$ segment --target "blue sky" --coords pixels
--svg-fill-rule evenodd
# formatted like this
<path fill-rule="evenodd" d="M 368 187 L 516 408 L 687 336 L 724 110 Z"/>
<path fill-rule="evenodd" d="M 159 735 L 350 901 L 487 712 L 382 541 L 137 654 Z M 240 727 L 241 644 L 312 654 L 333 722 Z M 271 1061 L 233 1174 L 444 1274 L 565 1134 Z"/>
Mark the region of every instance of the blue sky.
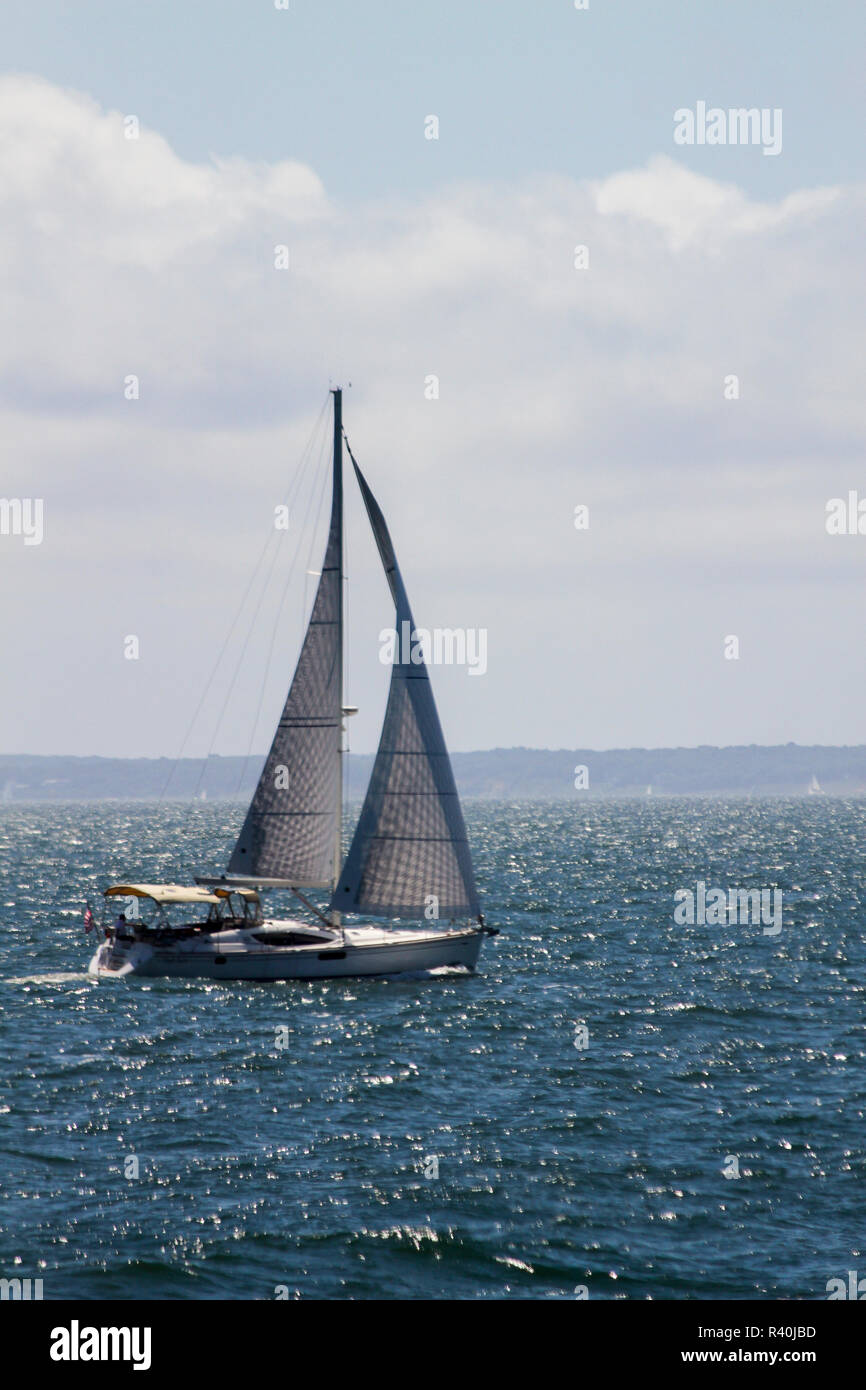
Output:
<path fill-rule="evenodd" d="M 801 0 L 590 0 L 590 10 L 578 13 L 570 0 L 446 0 L 415 4 L 400 0 L 291 0 L 288 12 L 276 11 L 270 0 L 4 0 L 0 25 L 4 70 L 31 72 L 90 93 L 106 106 L 137 113 L 186 159 L 200 161 L 212 153 L 264 160 L 299 159 L 315 168 L 333 197 L 348 199 L 420 192 L 457 179 L 506 179 L 544 171 L 595 178 L 671 149 L 672 111 L 700 99 L 727 106 L 783 107 L 785 135 L 783 158 L 765 158 L 751 148 L 713 150 L 713 172 L 755 193 L 773 197 L 806 185 L 862 178 L 866 167 L 866 83 L 866 8 L 854 0 L 807 3 Z M 440 115 L 440 141 L 419 143 L 418 128 L 429 113 Z M 700 150 L 680 151 L 684 163 L 708 172 Z"/>
<path fill-rule="evenodd" d="M 827 501 L 866 489 L 864 64 L 866 9 L 858 4 L 738 3 L 570 3 L 316 4 L 293 0 L 287 13 L 264 1 L 5 4 L 0 9 L 0 431 L 0 498 L 44 499 L 44 543 L 0 533 L 0 650 L 15 679 L 0 682 L 0 751 L 158 756 L 175 753 L 291 474 L 333 381 L 349 382 L 344 411 L 352 444 L 388 519 L 419 625 L 487 631 L 487 674 L 440 667 L 432 674 L 450 746 L 618 747 L 740 743 L 866 743 L 866 535 L 829 535 Z M 292 523 L 235 684 L 222 672 L 188 752 L 263 750 L 288 687 L 318 545 Z M 353 749 L 376 746 L 388 673 L 377 657 L 390 603 L 350 479 L 350 680 Z M 674 111 L 697 105 L 782 109 L 783 148 L 674 144 Z M 590 507 L 590 529 L 574 529 L 575 505 Z M 278 599 L 294 562 L 296 574 L 281 618 Z M 440 139 L 424 140 L 426 116 L 439 117 Z M 122 391 L 129 373 L 141 379 L 134 403 Z M 274 247 L 286 244 L 291 267 L 275 268 Z M 140 118 L 140 139 L 125 138 L 127 116 Z M 124 657 L 127 636 L 140 638 L 140 656 Z M 589 266 L 576 267 L 575 246 L 589 247 Z M 739 658 L 724 656 L 728 636 L 739 637 Z"/>

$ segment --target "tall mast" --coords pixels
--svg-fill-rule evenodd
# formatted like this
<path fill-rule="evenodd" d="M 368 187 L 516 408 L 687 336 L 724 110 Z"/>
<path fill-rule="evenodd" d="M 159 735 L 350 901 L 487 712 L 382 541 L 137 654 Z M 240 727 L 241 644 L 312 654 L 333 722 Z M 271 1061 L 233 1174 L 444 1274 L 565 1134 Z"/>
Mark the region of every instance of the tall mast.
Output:
<path fill-rule="evenodd" d="M 342 388 L 337 388 L 332 391 L 334 402 L 333 471 L 333 491 L 332 518 L 337 529 L 338 547 L 338 609 L 339 631 L 338 655 L 339 707 L 339 792 L 335 830 L 333 866 L 333 884 L 335 889 L 340 877 L 342 864 L 342 811 L 343 789 L 343 704 L 344 700 L 343 681 L 343 612 L 344 606 L 343 583 L 342 433 Z M 339 912 L 332 912 L 333 924 L 339 926 L 342 920 Z"/>

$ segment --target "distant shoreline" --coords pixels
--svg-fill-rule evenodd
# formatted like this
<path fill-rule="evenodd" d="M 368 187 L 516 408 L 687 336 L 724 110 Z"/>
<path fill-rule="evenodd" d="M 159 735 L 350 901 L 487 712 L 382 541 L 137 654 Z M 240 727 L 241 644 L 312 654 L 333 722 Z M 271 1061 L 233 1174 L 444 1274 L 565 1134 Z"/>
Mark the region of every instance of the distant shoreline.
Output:
<path fill-rule="evenodd" d="M 458 790 L 465 799 L 561 801 L 595 800 L 613 797 L 736 796 L 866 795 L 866 746 L 786 745 L 655 749 L 585 750 L 496 749 L 451 754 Z M 4 802 L 188 801 L 197 796 L 208 801 L 243 801 L 251 796 L 265 757 L 213 757 L 209 759 L 125 758 L 23 755 L 0 755 L 0 800 Z M 374 755 L 347 755 L 347 792 L 352 799 L 363 796 Z"/>

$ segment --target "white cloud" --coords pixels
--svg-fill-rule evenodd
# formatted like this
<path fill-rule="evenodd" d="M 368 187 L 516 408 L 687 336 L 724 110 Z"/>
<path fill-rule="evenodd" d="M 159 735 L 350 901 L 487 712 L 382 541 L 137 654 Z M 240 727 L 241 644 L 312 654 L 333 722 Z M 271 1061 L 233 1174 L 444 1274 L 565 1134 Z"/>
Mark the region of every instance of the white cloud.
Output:
<path fill-rule="evenodd" d="M 749 235 L 776 227 L 804 225 L 812 214 L 822 214 L 840 195 L 840 189 L 824 188 L 796 193 L 775 204 L 755 204 L 734 184 L 726 184 L 690 171 L 666 156 L 655 156 L 644 169 L 624 171 L 594 185 L 596 208 L 601 215 L 628 217 L 639 223 L 652 224 L 667 233 L 671 247 L 676 251 L 697 244 L 706 250 L 720 250 L 740 235 Z"/>
<path fill-rule="evenodd" d="M 6 688 L 8 748 L 166 752 L 179 725 L 168 667 L 187 650 L 191 627 L 206 644 L 219 640 L 288 459 L 299 452 L 331 378 L 355 383 L 345 402 L 350 437 L 388 511 L 422 622 L 490 626 L 490 674 L 483 682 L 440 676 L 447 716 L 456 746 L 683 741 L 757 737 L 780 718 L 779 737 L 829 737 L 830 714 L 808 689 L 786 723 L 772 688 L 753 687 L 752 706 L 720 691 L 712 664 L 693 668 L 701 715 L 686 709 L 670 650 L 689 653 L 703 624 L 725 623 L 723 595 L 773 643 L 782 629 L 773 616 L 794 606 L 808 632 L 844 648 L 847 614 L 821 608 L 825 582 L 838 598 L 840 572 L 859 593 L 859 555 L 822 535 L 823 500 L 861 482 L 866 417 L 862 389 L 862 188 L 812 189 L 766 204 L 662 157 L 594 183 L 549 176 L 516 184 L 462 185 L 417 201 L 337 206 L 305 165 L 222 159 L 191 165 L 153 131 L 127 141 L 121 114 L 34 77 L 0 79 L 0 286 L 9 325 L 0 343 L 0 393 L 5 445 L 2 493 L 46 497 L 46 543 L 34 554 L 0 541 L 0 566 L 29 600 L 4 616 L 3 649 L 28 653 L 14 690 Z M 147 620 L 160 663 L 138 687 L 111 665 L 115 627 L 126 628 Z M 106 654 L 93 697 L 57 692 L 53 674 L 103 646 Z M 622 699 L 622 680 L 636 661 L 651 678 L 649 700 Z M 536 653 L 558 651 L 554 686 L 536 698 Z M 361 599 L 381 599 L 370 560 L 358 561 Z M 576 501 L 591 505 L 592 530 L 579 538 L 570 523 Z M 741 400 L 724 402 L 721 383 L 729 372 L 740 376 Z M 847 681 L 863 675 L 858 653 L 839 655 Z M 359 719 L 362 746 L 372 743 L 379 710 Z M 291 270 L 274 270 L 274 245 L 290 246 Z M 123 379 L 139 375 L 141 400 L 123 400 Z M 573 269 L 575 244 L 590 247 L 590 270 Z M 440 376 L 440 401 L 423 400 L 427 374 Z M 715 576 L 718 617 L 706 595 L 707 576 Z M 286 670 L 279 670 L 268 700 L 277 704 Z M 361 675 L 363 699 L 379 676 Z"/>

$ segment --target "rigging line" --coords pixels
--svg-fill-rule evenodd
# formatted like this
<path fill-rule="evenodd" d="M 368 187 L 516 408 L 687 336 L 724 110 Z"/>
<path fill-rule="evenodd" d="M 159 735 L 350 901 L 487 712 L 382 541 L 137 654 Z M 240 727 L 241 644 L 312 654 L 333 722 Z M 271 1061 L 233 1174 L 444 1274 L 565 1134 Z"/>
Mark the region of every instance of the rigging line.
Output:
<path fill-rule="evenodd" d="M 316 516 L 315 526 L 311 530 L 305 570 L 305 595 L 304 612 L 307 612 L 307 591 L 309 586 L 308 582 L 311 573 L 309 568 L 312 558 L 316 535 L 319 523 L 329 475 L 327 470 L 323 470 L 323 476 Z M 319 466 L 321 468 L 324 452 L 324 444 L 320 453 Z"/>
<path fill-rule="evenodd" d="M 186 747 L 193 729 L 197 722 L 206 698 L 213 683 L 214 678 L 224 656 L 250 592 L 252 588 L 271 538 L 270 537 L 255 566 L 230 626 L 202 691 L 201 695 L 159 798 L 160 803 L 167 793 L 170 783 Z M 200 787 L 201 777 L 196 787 L 196 793 Z"/>
<path fill-rule="evenodd" d="M 243 784 L 243 780 L 246 776 L 246 770 L 252 753 L 261 714 L 261 706 L 263 706 L 265 690 L 271 669 L 271 661 L 278 632 L 284 610 L 286 600 L 300 552 L 300 546 L 296 546 L 282 592 L 277 611 L 271 630 L 271 639 L 264 671 L 264 675 L 259 686 L 259 704 L 256 709 L 256 717 L 254 717 L 252 729 L 243 760 L 243 765 L 234 793 L 238 795 Z M 311 487 L 306 513 L 300 531 L 304 532 L 310 519 L 310 510 L 313 505 L 314 491 Z M 321 463 L 328 437 L 322 434 L 322 440 L 318 449 L 317 470 L 321 470 Z M 317 525 L 321 510 L 321 502 L 327 480 L 327 474 L 322 480 L 320 496 L 316 518 Z"/>
<path fill-rule="evenodd" d="M 239 674 L 242 667 L 247 648 L 258 618 L 264 598 L 270 583 L 279 553 L 279 543 L 275 548 L 271 564 L 254 610 L 251 621 L 248 625 L 228 688 L 226 692 L 208 750 L 207 759 L 203 762 L 194 796 L 197 796 L 207 765 L 217 739 Z M 306 460 L 305 469 L 313 455 L 311 441 Z M 316 425 L 318 431 L 321 427 L 325 407 L 324 406 Z"/>
<path fill-rule="evenodd" d="M 257 733 L 278 630 L 279 630 L 288 593 L 300 553 L 300 545 L 295 550 L 282 592 L 272 630 L 264 674 L 260 687 L 259 699 L 243 766 L 236 790 L 237 795 L 240 791 Z M 310 551 L 307 560 L 308 566 L 312 552 L 312 545 L 319 523 L 327 482 L 327 472 L 324 471 L 315 523 L 312 529 Z M 311 493 L 301 535 L 306 527 L 309 519 L 312 497 Z M 319 452 L 318 466 L 320 469 L 326 441 L 324 437 Z M 306 612 L 306 599 L 304 609 Z"/>
<path fill-rule="evenodd" d="M 197 780 L 188 808 L 188 814 L 194 800 L 198 797 L 208 764 L 233 686 L 237 678 L 249 638 L 270 580 L 279 548 L 278 542 L 274 548 L 271 566 L 257 604 L 252 623 L 247 629 L 247 635 L 236 664 L 229 690 L 225 698 L 216 729 L 210 743 L 206 757 L 202 761 Z M 198 708 L 200 710 L 216 671 L 222 661 L 241 613 L 252 590 L 268 549 L 276 535 L 275 527 L 270 533 L 260 555 L 228 634 L 224 642 Z M 318 433 L 322 428 L 327 402 L 327 397 L 294 475 L 283 495 L 287 497 L 287 504 L 291 507 L 300 488 L 310 460 Z"/>
<path fill-rule="evenodd" d="M 190 737 L 234 631 L 254 582 L 257 573 L 275 533 L 272 529 L 256 563 L 226 636 L 206 681 L 197 705 L 173 762 L 159 797 L 158 805 L 162 803 Z M 326 397 L 308 443 L 302 454 L 293 476 L 290 480 L 284 494 L 290 494 L 306 467 L 306 456 L 314 438 L 318 435 L 329 401 Z"/>

